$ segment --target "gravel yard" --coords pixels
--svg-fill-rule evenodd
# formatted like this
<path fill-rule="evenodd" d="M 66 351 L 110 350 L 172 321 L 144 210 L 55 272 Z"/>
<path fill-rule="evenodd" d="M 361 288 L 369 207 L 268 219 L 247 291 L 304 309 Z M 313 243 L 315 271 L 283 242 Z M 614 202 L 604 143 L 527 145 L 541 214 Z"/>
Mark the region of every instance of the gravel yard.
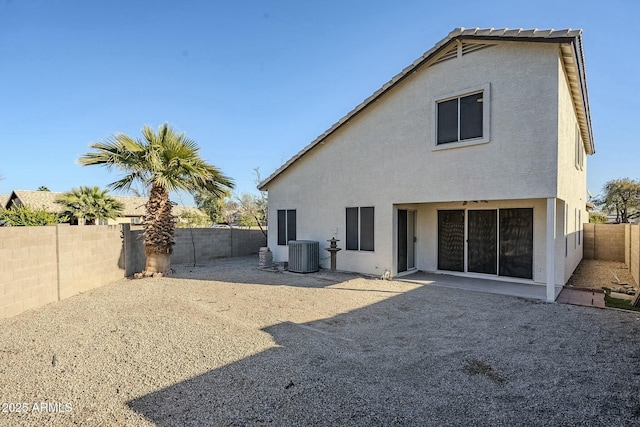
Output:
<path fill-rule="evenodd" d="M 173 277 L 124 280 L 0 322 L 0 426 L 103 426 L 308 425 L 492 425 L 583 425 L 640 425 L 640 316 L 636 313 L 539 302 L 520 298 L 336 274 L 301 275 L 258 271 L 257 257 L 216 260 L 200 267 L 178 266 Z"/>
<path fill-rule="evenodd" d="M 627 267 L 623 262 L 583 259 L 569 280 L 567 286 L 579 288 L 600 289 L 604 287 L 611 288 L 621 287 L 626 285 L 637 289 L 637 285 Z"/>

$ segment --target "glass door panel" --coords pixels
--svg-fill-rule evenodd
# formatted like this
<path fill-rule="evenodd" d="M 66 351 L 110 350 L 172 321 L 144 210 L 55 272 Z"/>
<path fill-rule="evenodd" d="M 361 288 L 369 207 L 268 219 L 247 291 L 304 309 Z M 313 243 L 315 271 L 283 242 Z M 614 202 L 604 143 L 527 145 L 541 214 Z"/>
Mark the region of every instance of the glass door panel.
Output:
<path fill-rule="evenodd" d="M 497 210 L 468 210 L 468 253 L 467 268 L 469 272 L 492 274 L 497 274 Z"/>
<path fill-rule="evenodd" d="M 460 271 L 464 271 L 464 245 L 465 215 L 464 210 L 443 210 L 438 212 L 438 270 Z"/>

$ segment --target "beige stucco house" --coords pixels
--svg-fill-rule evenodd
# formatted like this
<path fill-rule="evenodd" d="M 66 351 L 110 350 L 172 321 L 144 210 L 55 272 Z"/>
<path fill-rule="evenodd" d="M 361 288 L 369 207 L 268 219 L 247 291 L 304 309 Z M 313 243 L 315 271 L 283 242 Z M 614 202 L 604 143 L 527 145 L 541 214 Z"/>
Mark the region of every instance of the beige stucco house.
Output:
<path fill-rule="evenodd" d="M 448 35 L 263 181 L 258 188 L 269 191 L 269 244 L 276 261 L 288 261 L 288 240 L 316 240 L 325 248 L 327 238 L 339 238 L 338 269 L 376 275 L 389 271 L 393 277 L 420 270 L 546 286 L 547 300 L 553 301 L 582 258 L 582 223 L 589 221 L 586 209 L 586 156 L 595 153 L 580 30 L 556 30 L 457 29 Z M 328 267 L 328 260 L 321 254 L 322 266 Z"/>

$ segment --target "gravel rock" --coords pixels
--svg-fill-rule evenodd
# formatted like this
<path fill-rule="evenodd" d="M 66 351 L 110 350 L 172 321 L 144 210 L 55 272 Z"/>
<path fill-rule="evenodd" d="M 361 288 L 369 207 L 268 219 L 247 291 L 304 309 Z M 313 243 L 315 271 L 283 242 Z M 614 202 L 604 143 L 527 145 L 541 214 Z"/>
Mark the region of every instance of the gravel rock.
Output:
<path fill-rule="evenodd" d="M 637 288 L 637 285 L 627 266 L 623 262 L 611 261 L 583 259 L 578 266 L 568 281 L 567 286 L 572 287 L 593 289 L 612 288 L 623 286 L 631 288 Z"/>
<path fill-rule="evenodd" d="M 216 260 L 197 267 L 178 265 L 173 276 L 122 281 L 0 321 L 0 426 L 90 426 L 321 425 L 493 425 L 594 425 L 640 425 L 640 397 L 636 380 L 640 374 L 640 317 L 637 313 L 538 302 L 526 299 L 327 272 L 306 275 L 259 271 L 257 257 Z"/>

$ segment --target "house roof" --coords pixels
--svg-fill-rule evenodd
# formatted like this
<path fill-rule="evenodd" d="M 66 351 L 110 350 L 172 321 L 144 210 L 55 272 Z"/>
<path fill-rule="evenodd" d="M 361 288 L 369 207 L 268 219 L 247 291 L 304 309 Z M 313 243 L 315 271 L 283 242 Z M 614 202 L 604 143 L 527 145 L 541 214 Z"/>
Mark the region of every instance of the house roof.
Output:
<path fill-rule="evenodd" d="M 26 205 L 36 209 L 41 208 L 49 212 L 55 212 L 57 213 L 62 211 L 62 206 L 54 201 L 65 193 L 60 192 L 16 190 L 11 193 L 7 200 L 18 205 Z M 124 205 L 123 217 L 139 217 L 145 215 L 145 205 L 148 199 L 143 197 L 109 195 Z M 172 210 L 173 214 L 177 216 L 184 212 L 192 212 L 202 214 L 200 210 L 195 207 L 175 205 Z"/>
<path fill-rule="evenodd" d="M 10 195 L 4 194 L 0 194 L 0 209 L 5 208 L 8 201 L 9 201 Z"/>
<path fill-rule="evenodd" d="M 258 189 L 265 190 L 272 181 L 290 166 L 365 109 L 419 68 L 425 65 L 429 66 L 450 57 L 457 41 L 518 41 L 552 43 L 556 43 L 560 45 L 562 59 L 568 77 L 571 93 L 577 116 L 582 138 L 587 154 L 594 154 L 595 150 L 588 97 L 582 40 L 582 30 L 565 29 L 561 30 L 515 29 L 502 28 L 504 29 L 456 28 L 384 85 L 304 148 L 258 185 Z M 470 49 L 483 48 L 479 44 Z"/>

